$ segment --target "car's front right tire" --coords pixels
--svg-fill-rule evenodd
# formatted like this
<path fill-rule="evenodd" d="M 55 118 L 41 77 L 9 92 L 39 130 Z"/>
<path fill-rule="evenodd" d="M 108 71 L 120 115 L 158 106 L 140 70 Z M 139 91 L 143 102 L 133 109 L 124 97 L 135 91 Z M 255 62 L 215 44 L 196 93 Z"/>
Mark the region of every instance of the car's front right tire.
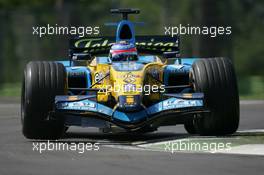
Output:
<path fill-rule="evenodd" d="M 21 96 L 21 112 L 22 132 L 25 137 L 31 139 L 56 139 L 60 138 L 64 131 L 64 124 L 62 118 L 51 120 L 50 111 L 52 111 L 56 95 L 61 95 L 65 94 L 66 76 L 66 71 L 63 65 L 59 63 L 42 61 L 38 61 L 34 62 L 29 62 L 26 66 L 24 73 L 22 89 Z"/>

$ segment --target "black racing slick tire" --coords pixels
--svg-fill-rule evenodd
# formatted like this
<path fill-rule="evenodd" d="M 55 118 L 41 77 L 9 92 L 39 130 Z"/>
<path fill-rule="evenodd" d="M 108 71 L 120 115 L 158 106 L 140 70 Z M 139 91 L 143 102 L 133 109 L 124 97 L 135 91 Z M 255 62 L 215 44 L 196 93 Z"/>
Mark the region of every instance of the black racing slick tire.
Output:
<path fill-rule="evenodd" d="M 194 119 L 194 126 L 197 131 L 200 135 L 226 135 L 234 133 L 238 129 L 239 123 L 239 99 L 237 83 L 236 77 L 235 73 L 234 68 L 230 60 L 226 58 L 210 58 L 206 59 L 200 59 L 194 62 L 191 71 L 191 77 L 195 92 L 204 92 L 204 99 L 205 107 L 209 109 L 211 113 L 206 113 L 199 117 L 199 116 Z"/>
<path fill-rule="evenodd" d="M 57 139 L 61 137 L 64 131 L 64 123 L 63 119 L 51 119 L 50 113 L 53 109 L 56 94 L 57 95 L 61 95 L 65 94 L 66 76 L 66 71 L 63 65 L 59 63 L 53 62 L 38 61 L 34 62 L 29 62 L 25 67 L 24 74 L 21 97 L 21 112 L 22 132 L 25 137 L 31 139 Z"/>

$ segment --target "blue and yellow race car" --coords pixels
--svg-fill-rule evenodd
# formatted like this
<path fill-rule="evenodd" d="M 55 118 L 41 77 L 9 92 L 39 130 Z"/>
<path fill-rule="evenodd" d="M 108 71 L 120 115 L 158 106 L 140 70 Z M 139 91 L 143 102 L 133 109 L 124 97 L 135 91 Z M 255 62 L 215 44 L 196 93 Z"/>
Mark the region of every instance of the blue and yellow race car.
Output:
<path fill-rule="evenodd" d="M 108 36 L 104 37 L 74 38 L 70 40 L 70 48 L 69 61 L 32 61 L 25 66 L 22 90 L 21 111 L 22 131 L 25 137 L 32 139 L 59 139 L 69 126 L 96 127 L 105 132 L 133 132 L 142 133 L 155 131 L 160 126 L 183 124 L 190 134 L 211 135 L 221 135 L 232 134 L 237 130 L 239 123 L 239 99 L 236 78 L 233 66 L 228 58 L 181 58 L 179 50 L 179 37 L 159 36 L 136 36 L 134 26 L 138 24 L 128 20 L 128 15 L 140 13 L 138 9 L 114 9 L 110 12 L 122 14 L 123 18 L 120 22 L 110 24 L 116 26 L 116 33 L 115 37 Z"/>

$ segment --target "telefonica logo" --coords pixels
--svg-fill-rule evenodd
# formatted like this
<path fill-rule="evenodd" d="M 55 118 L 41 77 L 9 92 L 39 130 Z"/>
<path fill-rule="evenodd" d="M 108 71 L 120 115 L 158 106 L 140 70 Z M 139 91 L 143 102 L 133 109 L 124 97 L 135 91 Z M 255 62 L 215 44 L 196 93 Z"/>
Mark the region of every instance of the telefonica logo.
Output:
<path fill-rule="evenodd" d="M 115 43 L 113 42 L 110 43 L 108 39 L 98 38 L 84 38 L 86 39 L 81 39 L 75 42 L 74 46 L 77 48 L 91 48 L 102 47 L 109 46 L 109 47 L 113 44 Z"/>
<path fill-rule="evenodd" d="M 86 39 L 81 39 L 76 41 L 74 44 L 75 47 L 78 48 L 105 48 L 103 47 L 109 48 L 112 44 L 116 43 L 112 40 L 101 38 L 84 38 Z M 162 41 L 155 42 L 155 38 L 150 38 L 149 41 L 142 41 L 136 42 L 136 45 L 140 47 L 141 46 L 145 48 L 147 47 L 149 49 L 158 49 L 154 47 L 165 47 L 163 48 L 170 47 L 178 47 L 178 42 L 160 42 Z"/>

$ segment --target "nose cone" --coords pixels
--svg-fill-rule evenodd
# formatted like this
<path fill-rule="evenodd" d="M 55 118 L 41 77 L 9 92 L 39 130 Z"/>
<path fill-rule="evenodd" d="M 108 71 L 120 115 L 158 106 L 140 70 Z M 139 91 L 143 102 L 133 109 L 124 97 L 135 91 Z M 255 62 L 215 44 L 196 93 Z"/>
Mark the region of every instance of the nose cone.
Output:
<path fill-rule="evenodd" d="M 143 69 L 144 65 L 139 63 L 133 62 L 121 62 L 117 63 L 113 63 L 110 76 L 111 77 L 113 84 L 114 87 L 112 92 L 112 96 L 114 96 L 118 106 L 117 110 L 122 111 L 129 112 L 142 110 L 142 90 L 144 77 L 144 73 Z"/>
<path fill-rule="evenodd" d="M 113 85 L 113 90 L 112 95 L 117 98 L 116 99 L 118 102 L 118 97 L 121 96 L 141 95 L 142 93 L 142 86 L 144 78 L 144 72 L 142 68 L 143 65 L 132 62 L 125 62 L 116 64 L 118 63 L 113 64 L 111 69 L 110 72 L 110 77 L 112 81 Z"/>
<path fill-rule="evenodd" d="M 143 109 L 142 105 L 141 104 L 141 96 L 139 95 L 132 95 L 134 96 L 129 95 L 127 96 L 123 95 L 118 97 L 118 110 L 123 111 L 130 112 L 139 111 Z"/>

